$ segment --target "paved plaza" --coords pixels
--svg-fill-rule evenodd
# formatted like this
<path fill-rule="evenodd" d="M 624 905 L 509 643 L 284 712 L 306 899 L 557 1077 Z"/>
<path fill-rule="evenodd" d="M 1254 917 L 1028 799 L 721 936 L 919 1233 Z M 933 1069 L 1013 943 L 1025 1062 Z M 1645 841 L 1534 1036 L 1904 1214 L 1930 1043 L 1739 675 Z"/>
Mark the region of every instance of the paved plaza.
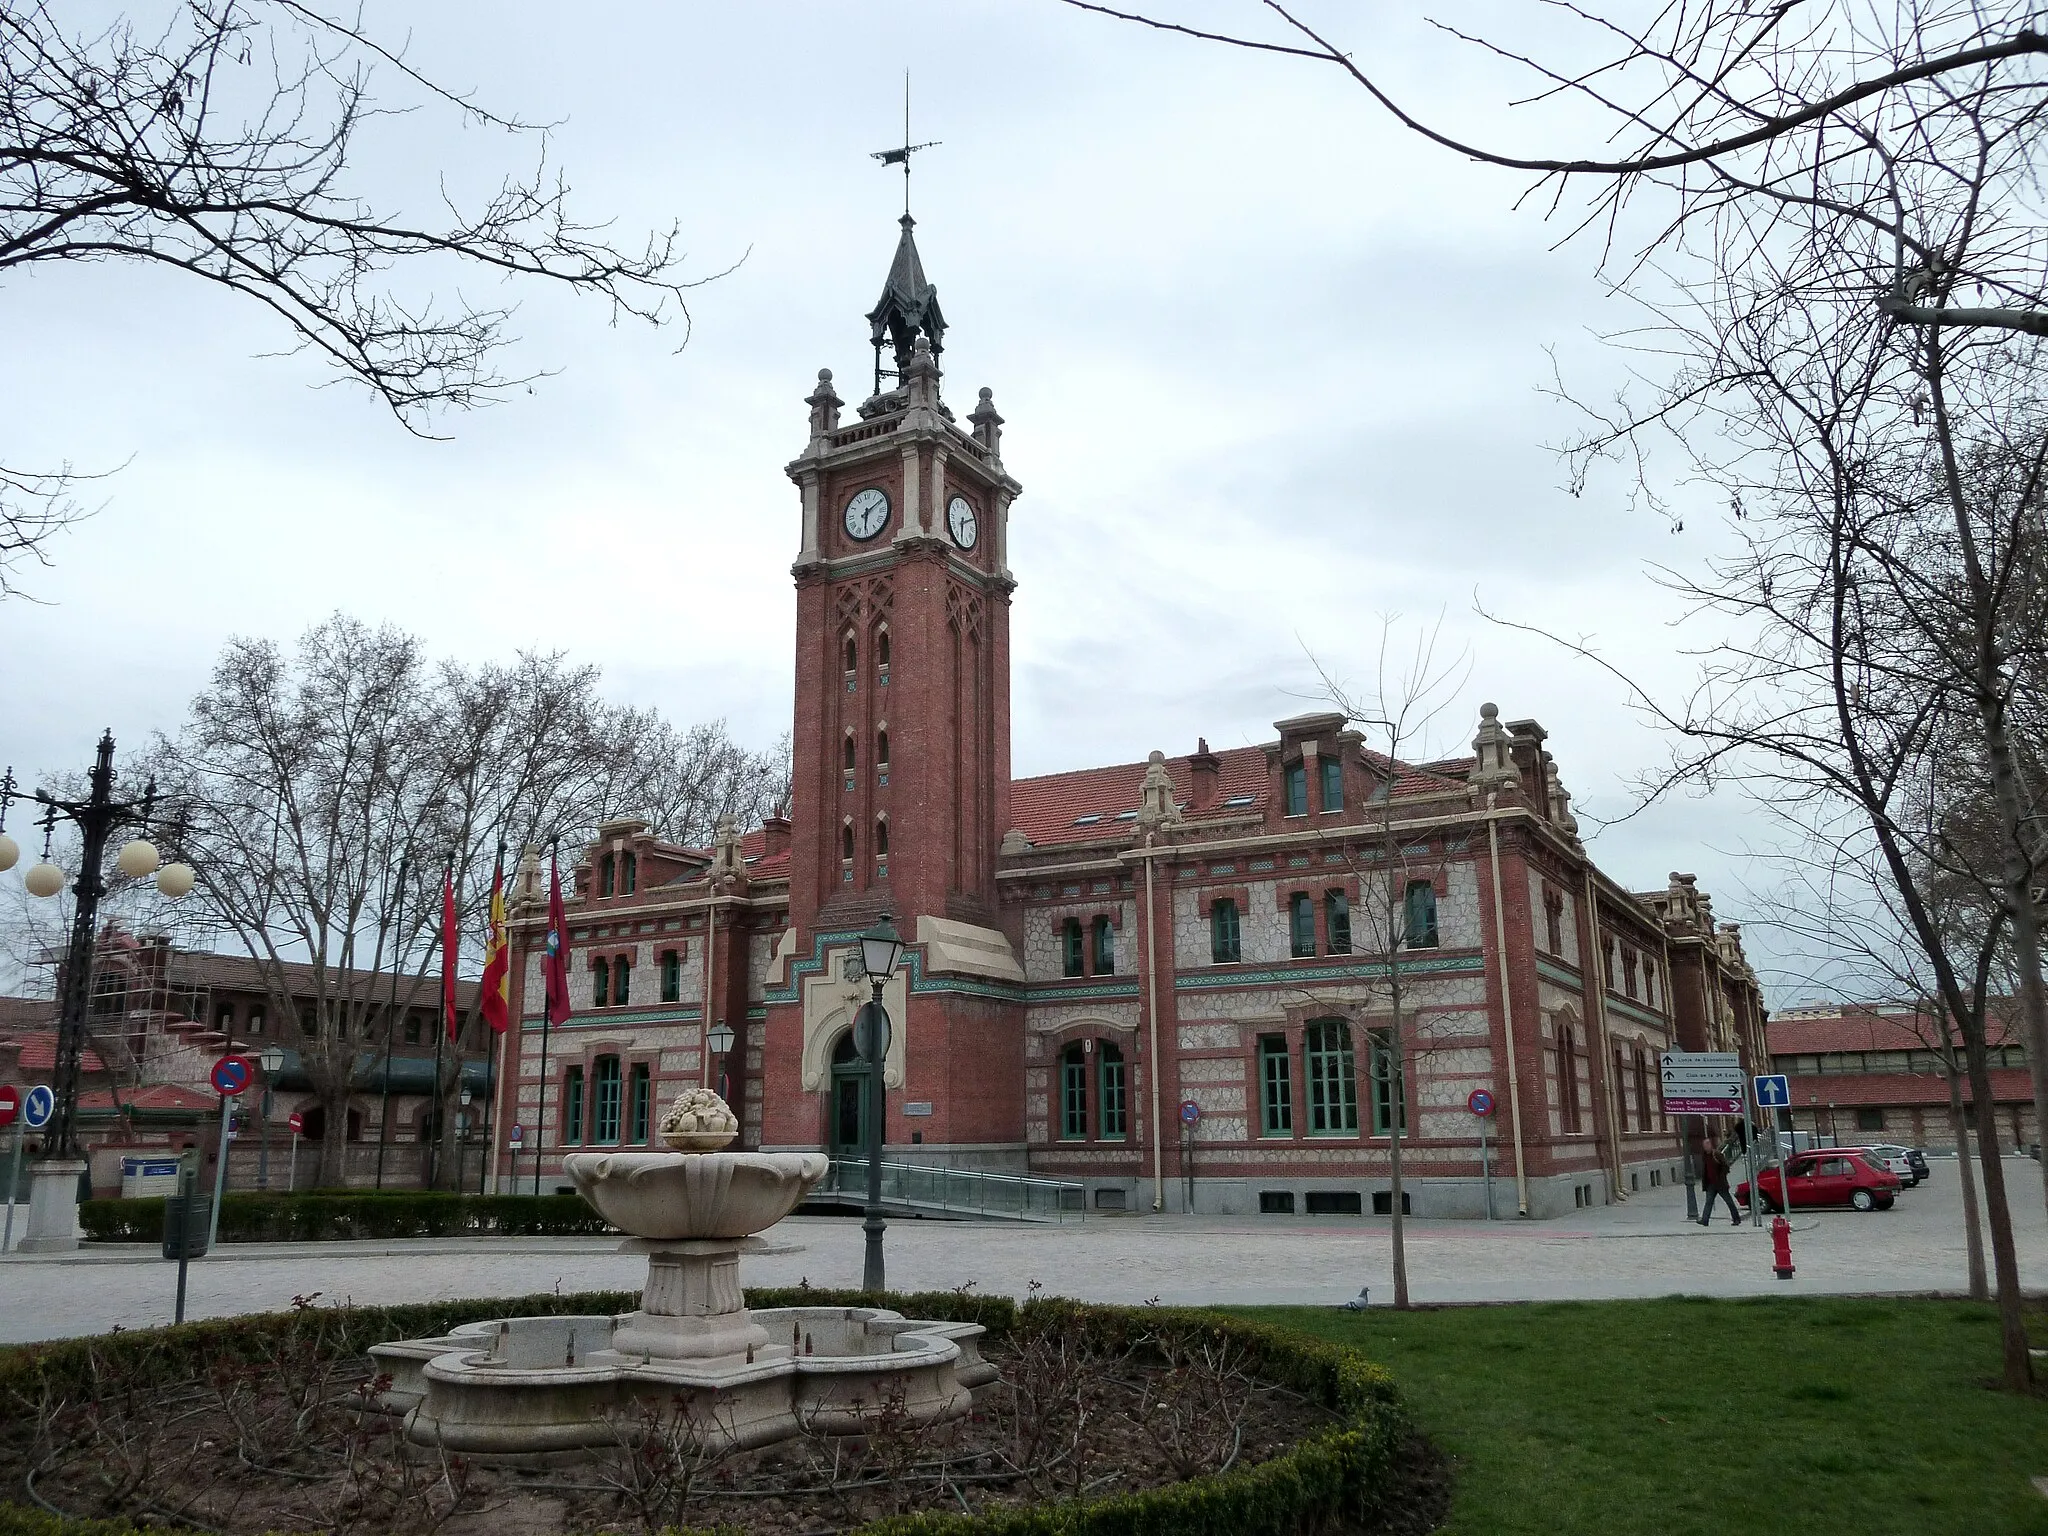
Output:
<path fill-rule="evenodd" d="M 1623 1203 L 1548 1222 L 1409 1221 L 1407 1239 L 1412 1292 L 1418 1302 L 1602 1299 L 1688 1293 L 1713 1295 L 1960 1291 L 1967 1281 L 1955 1163 L 1937 1160 L 1931 1181 L 1904 1194 L 1891 1212 L 1800 1212 L 1794 1236 L 1795 1280 L 1774 1278 L 1767 1230 L 1685 1224 L 1682 1189 L 1653 1191 Z M 971 1283 L 984 1292 L 1023 1296 L 1034 1280 L 1050 1292 L 1108 1302 L 1337 1304 L 1369 1285 L 1374 1305 L 1392 1300 L 1386 1219 L 1093 1217 L 1066 1227 L 894 1220 L 886 1238 L 890 1284 L 898 1290 L 949 1289 Z M 317 1291 L 324 1302 L 395 1303 L 444 1298 L 638 1288 L 646 1273 L 645 1257 L 620 1252 L 612 1239 L 490 1239 L 226 1246 L 190 1267 L 188 1317 L 276 1310 Z M 165 1324 L 171 1317 L 176 1270 L 150 1247 L 124 1246 L 0 1259 L 0 1344 Z M 772 1231 L 780 1251 L 746 1257 L 741 1273 L 749 1285 L 857 1286 L 864 1240 L 857 1220 L 797 1216 Z M 2048 1287 L 2048 1224 L 2034 1161 L 2005 1161 L 2022 1277 L 2031 1290 Z"/>

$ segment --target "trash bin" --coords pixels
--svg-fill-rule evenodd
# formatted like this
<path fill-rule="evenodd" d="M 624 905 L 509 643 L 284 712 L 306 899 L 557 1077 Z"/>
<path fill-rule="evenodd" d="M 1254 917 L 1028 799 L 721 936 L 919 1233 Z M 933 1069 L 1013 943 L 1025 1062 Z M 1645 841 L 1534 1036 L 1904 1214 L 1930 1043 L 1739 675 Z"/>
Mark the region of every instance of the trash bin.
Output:
<path fill-rule="evenodd" d="M 172 1195 L 165 1198 L 162 1257 L 168 1260 L 202 1258 L 206 1256 L 212 1197 L 206 1194 Z"/>

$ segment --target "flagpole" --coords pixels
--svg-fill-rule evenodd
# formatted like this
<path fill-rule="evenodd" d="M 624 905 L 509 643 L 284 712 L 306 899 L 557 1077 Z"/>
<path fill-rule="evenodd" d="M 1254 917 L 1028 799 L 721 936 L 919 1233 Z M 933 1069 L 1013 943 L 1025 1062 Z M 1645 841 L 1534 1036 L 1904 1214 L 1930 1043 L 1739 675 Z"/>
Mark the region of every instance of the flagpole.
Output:
<path fill-rule="evenodd" d="M 452 863 L 444 865 L 444 888 L 441 930 L 441 970 L 442 996 L 437 1034 L 431 1102 L 433 1109 L 428 1157 L 427 1189 L 437 1190 L 442 1144 L 447 1134 L 445 1093 L 441 1079 L 445 1043 L 453 1027 L 455 1014 L 452 995 L 452 980 L 449 955 L 451 925 L 449 918 L 453 906 Z"/>
<path fill-rule="evenodd" d="M 552 957 L 548 957 L 544 946 L 543 987 L 543 1021 L 534 1145 L 533 1194 L 539 1196 L 541 1183 L 550 1038 L 554 1000 L 552 994 Z M 550 875 L 549 912 L 545 922 L 551 927 L 553 923 L 553 907 L 559 884 L 558 861 L 558 841 L 552 841 L 550 849 Z"/>

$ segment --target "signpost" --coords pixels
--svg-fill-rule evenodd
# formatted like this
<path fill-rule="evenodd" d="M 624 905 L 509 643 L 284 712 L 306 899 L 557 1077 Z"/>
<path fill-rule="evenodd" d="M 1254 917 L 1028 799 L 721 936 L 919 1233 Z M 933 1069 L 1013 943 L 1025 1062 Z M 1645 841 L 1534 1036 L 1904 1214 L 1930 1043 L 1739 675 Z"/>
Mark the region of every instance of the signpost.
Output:
<path fill-rule="evenodd" d="M 1182 1101 L 1179 1107 L 1178 1116 L 1182 1129 L 1184 1148 L 1183 1162 L 1184 1176 L 1184 1213 L 1193 1214 L 1195 1174 L 1194 1161 L 1195 1130 L 1202 1113 L 1199 1103 L 1192 1099 Z"/>
<path fill-rule="evenodd" d="M 10 1087 L 0 1091 L 7 1096 L 7 1113 L 0 1126 L 13 1120 L 15 1129 L 4 1231 L 0 1229 L 0 1255 L 9 1252 L 24 1141 L 26 1129 L 39 1129 L 48 1124 L 55 1111 L 55 1097 L 48 1085 L 35 1085 L 19 1098 L 19 1119 L 16 1118 L 14 1089 Z"/>
<path fill-rule="evenodd" d="M 210 1073 L 210 1081 L 221 1097 L 221 1127 L 214 1190 L 208 1221 L 207 1247 L 209 1251 L 217 1242 L 220 1207 L 224 1189 L 233 1116 L 232 1111 L 234 1099 L 250 1087 L 254 1078 L 254 1065 L 247 1056 L 231 1054 L 217 1060 Z"/>
<path fill-rule="evenodd" d="M 1667 1051 L 1660 1054 L 1660 1093 L 1665 1112 L 1676 1116 L 1741 1115 L 1746 1109 L 1745 1080 L 1738 1053 L 1731 1052 L 1697 1052 Z M 1697 1182 L 1694 1163 L 1695 1150 L 1689 1137 L 1685 1167 L 1688 1219 L 1697 1219 Z"/>
<path fill-rule="evenodd" d="M 303 1115 L 295 1110 L 287 1119 L 287 1124 L 292 1136 L 292 1145 L 288 1177 L 288 1193 L 295 1192 L 296 1162 L 300 1137 L 303 1132 Z"/>
<path fill-rule="evenodd" d="M 1468 1109 L 1478 1118 L 1479 1126 L 1486 1219 L 1490 1221 L 1494 1219 L 1488 1134 L 1488 1126 L 1495 1109 L 1495 1101 L 1490 1089 L 1479 1088 L 1472 1091 L 1468 1098 Z"/>
<path fill-rule="evenodd" d="M 1790 1098 L 1788 1077 L 1784 1074 L 1758 1075 L 1754 1080 L 1757 1106 L 1771 1110 L 1774 1148 L 1780 1179 L 1780 1201 L 1789 1209 L 1786 1180 L 1785 1153 L 1785 1132 L 1789 1127 L 1780 1128 L 1780 1110 L 1785 1111 L 1784 1118 L 1789 1121 Z M 1753 1205 L 1760 1211 L 1762 1203 L 1760 1191 L 1752 1181 Z"/>
<path fill-rule="evenodd" d="M 0 1253 L 4 1253 L 11 1242 L 11 1232 L 21 1160 L 23 1131 L 17 1120 L 20 1107 L 20 1094 L 12 1085 L 0 1085 L 0 1127 L 15 1125 L 14 1144 L 7 1194 L 7 1207 L 4 1236 L 0 1236 Z"/>

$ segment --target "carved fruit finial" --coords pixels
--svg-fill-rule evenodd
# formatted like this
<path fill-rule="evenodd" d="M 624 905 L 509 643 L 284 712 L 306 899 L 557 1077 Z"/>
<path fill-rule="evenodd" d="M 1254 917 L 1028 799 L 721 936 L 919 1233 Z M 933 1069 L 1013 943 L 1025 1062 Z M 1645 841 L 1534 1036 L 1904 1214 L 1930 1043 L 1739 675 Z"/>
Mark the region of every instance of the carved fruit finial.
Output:
<path fill-rule="evenodd" d="M 660 1125 L 661 1138 L 671 1149 L 693 1152 L 715 1151 L 729 1144 L 738 1135 L 739 1121 L 722 1097 L 710 1088 L 690 1087 L 680 1093 L 663 1116 Z"/>

